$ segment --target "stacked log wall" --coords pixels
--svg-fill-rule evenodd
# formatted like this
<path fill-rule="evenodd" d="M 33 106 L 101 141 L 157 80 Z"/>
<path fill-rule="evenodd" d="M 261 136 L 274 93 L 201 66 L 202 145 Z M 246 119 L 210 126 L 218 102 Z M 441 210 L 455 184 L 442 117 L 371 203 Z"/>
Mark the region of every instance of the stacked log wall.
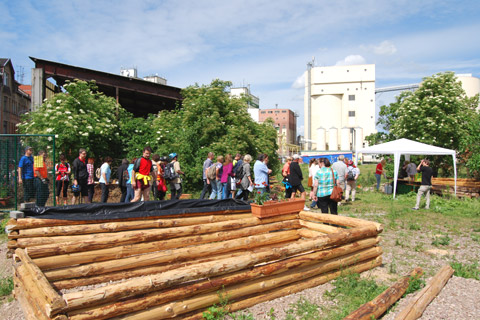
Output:
<path fill-rule="evenodd" d="M 382 227 L 376 223 L 353 218 L 308 212 L 259 219 L 248 213 L 198 215 L 189 217 L 177 216 L 157 218 L 92 222 L 24 218 L 10 221 L 8 227 L 10 250 L 15 250 L 15 295 L 19 300 L 28 319 L 159 319 L 170 318 L 201 319 L 203 311 L 220 300 L 218 290 L 224 290 L 231 302 L 228 307 L 233 311 L 324 283 L 338 277 L 343 271 L 361 272 L 381 265 L 381 252 L 379 244 Z"/>

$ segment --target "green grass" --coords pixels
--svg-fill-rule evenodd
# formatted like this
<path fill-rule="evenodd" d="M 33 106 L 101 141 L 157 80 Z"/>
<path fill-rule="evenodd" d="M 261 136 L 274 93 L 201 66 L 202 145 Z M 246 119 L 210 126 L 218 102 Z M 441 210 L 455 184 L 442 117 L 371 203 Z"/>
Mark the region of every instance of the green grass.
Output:
<path fill-rule="evenodd" d="M 312 303 L 302 296 L 296 303 L 290 305 L 290 307 L 286 313 L 286 320 L 297 320 L 295 319 L 301 320 L 318 319 L 320 315 L 320 308 L 317 304 Z"/>
<path fill-rule="evenodd" d="M 330 308 L 326 308 L 323 310 L 326 315 L 321 318 L 331 320 L 342 319 L 365 303 L 372 300 L 389 287 L 377 284 L 373 279 L 365 278 L 361 278 L 359 274 L 347 274 L 336 279 L 333 283 L 335 288 L 325 293 L 325 297 L 337 300 L 337 306 Z"/>
<path fill-rule="evenodd" d="M 455 261 L 450 263 L 451 266 L 454 270 L 454 275 L 459 277 L 477 279 L 475 280 L 480 280 L 480 272 L 479 265 L 478 261 L 471 264 L 465 264 Z"/>
<path fill-rule="evenodd" d="M 4 278 L 0 278 L 0 297 L 6 296 L 10 295 L 13 290 L 14 286 L 13 281 L 13 277 L 9 276 L 11 277 Z"/>

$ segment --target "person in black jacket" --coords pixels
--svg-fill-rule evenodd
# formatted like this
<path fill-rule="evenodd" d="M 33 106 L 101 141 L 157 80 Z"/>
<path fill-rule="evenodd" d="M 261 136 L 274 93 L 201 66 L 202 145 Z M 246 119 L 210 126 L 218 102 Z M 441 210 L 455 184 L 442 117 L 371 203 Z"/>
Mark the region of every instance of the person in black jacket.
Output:
<path fill-rule="evenodd" d="M 292 193 L 291 198 L 295 198 L 295 197 L 297 190 L 301 193 L 301 199 L 305 200 L 306 198 L 306 193 L 304 188 L 302 184 L 303 176 L 299 163 L 300 156 L 298 154 L 294 154 L 296 155 L 293 155 L 293 160 L 290 165 L 290 172 L 289 181 L 292 187 Z M 304 208 L 305 212 L 311 209 L 306 206 Z"/>
<path fill-rule="evenodd" d="M 72 165 L 73 167 L 74 180 L 73 183 L 74 186 L 77 186 L 81 189 L 77 192 L 75 192 L 72 200 L 72 204 L 75 204 L 77 197 L 81 195 L 83 197 L 84 203 L 89 203 L 87 186 L 88 174 L 87 168 L 86 161 L 87 154 L 85 149 L 81 148 L 79 151 L 79 157 L 74 160 Z"/>
<path fill-rule="evenodd" d="M 118 168 L 117 172 L 118 184 L 120 187 L 121 193 L 121 197 L 120 201 L 121 203 L 125 202 L 125 200 L 127 193 L 127 186 L 126 184 L 129 178 L 129 175 L 127 169 L 129 165 L 129 161 L 127 159 L 123 159 L 121 164 Z"/>

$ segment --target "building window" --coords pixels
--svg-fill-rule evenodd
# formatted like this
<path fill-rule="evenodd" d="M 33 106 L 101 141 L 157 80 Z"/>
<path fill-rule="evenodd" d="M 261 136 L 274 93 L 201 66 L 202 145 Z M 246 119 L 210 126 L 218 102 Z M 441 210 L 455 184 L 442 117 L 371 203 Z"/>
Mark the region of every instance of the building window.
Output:
<path fill-rule="evenodd" d="M 282 113 L 286 113 L 287 111 L 286 110 L 282 110 Z"/>
<path fill-rule="evenodd" d="M 355 117 L 355 111 L 350 111 L 348 112 L 349 116 L 350 117 Z"/>
<path fill-rule="evenodd" d="M 4 78 L 3 81 L 4 86 L 8 87 L 9 85 L 9 74 L 5 72 L 4 74 Z"/>
<path fill-rule="evenodd" d="M 355 101 L 355 95 L 349 95 L 349 101 Z"/>
<path fill-rule="evenodd" d="M 275 113 L 280 113 L 280 111 L 275 111 Z"/>
<path fill-rule="evenodd" d="M 8 99 L 5 95 L 4 97 L 4 101 L 3 103 L 4 107 L 4 111 L 7 112 L 8 110 Z"/>
<path fill-rule="evenodd" d="M 262 114 L 265 114 L 267 112 L 265 111 L 261 111 Z"/>
<path fill-rule="evenodd" d="M 273 113 L 273 111 L 268 111 L 269 114 Z"/>

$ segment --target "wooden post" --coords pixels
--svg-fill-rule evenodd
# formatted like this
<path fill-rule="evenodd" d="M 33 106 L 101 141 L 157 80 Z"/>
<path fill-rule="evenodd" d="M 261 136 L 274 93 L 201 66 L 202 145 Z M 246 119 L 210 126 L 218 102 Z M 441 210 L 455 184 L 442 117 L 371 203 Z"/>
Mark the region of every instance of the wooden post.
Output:
<path fill-rule="evenodd" d="M 452 275 L 453 275 L 454 271 L 449 265 L 446 265 L 440 269 L 440 270 L 430 281 L 408 304 L 395 318 L 395 320 L 412 320 L 420 318 L 426 308 L 431 302 L 438 294 L 445 285 Z"/>
<path fill-rule="evenodd" d="M 366 320 L 377 319 L 406 292 L 410 282 L 416 278 L 420 277 L 423 273 L 423 270 L 420 268 L 415 268 L 411 273 L 398 281 L 393 285 L 387 289 L 374 299 L 371 301 L 364 304 L 345 318 L 343 320 Z"/>
<path fill-rule="evenodd" d="M 337 215 L 325 214 L 320 213 L 316 212 L 310 212 L 302 211 L 299 215 L 302 220 L 311 221 L 315 221 L 332 224 L 350 227 L 358 227 L 371 226 L 371 225 L 375 226 L 378 232 L 382 232 L 383 228 L 381 224 L 375 222 L 354 218 Z"/>

